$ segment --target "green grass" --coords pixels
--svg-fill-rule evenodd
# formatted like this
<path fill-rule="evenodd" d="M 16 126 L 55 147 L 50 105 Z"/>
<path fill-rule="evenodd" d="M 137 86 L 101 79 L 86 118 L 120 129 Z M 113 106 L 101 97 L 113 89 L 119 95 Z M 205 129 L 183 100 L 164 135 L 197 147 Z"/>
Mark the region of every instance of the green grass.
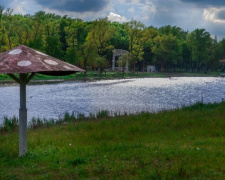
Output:
<path fill-rule="evenodd" d="M 15 130 L 7 132 L 1 132 L 0 137 L 0 179 L 108 179 L 225 179 L 225 103 L 204 105 L 198 104 L 178 110 L 161 112 L 156 114 L 144 113 L 137 115 L 111 117 L 105 112 L 99 114 L 99 119 L 73 121 L 69 115 L 64 115 L 71 120 L 66 124 L 57 125 L 28 131 L 28 153 L 23 157 L 18 157 L 18 132 Z"/>

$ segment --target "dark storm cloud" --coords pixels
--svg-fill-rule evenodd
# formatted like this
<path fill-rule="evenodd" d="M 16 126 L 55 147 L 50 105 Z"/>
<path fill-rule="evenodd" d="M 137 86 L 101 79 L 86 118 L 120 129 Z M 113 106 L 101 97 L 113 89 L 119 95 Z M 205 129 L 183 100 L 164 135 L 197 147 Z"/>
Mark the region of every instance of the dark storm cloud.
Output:
<path fill-rule="evenodd" d="M 157 10 L 157 13 L 154 14 L 154 19 L 151 20 L 152 23 L 158 27 L 166 25 L 177 25 L 179 24 L 179 20 L 182 15 L 181 16 L 181 11 L 182 13 L 184 12 L 182 8 L 183 7 L 179 5 L 181 4 L 173 3 L 170 2 L 172 1 L 164 0 L 156 0 L 154 4 Z"/>
<path fill-rule="evenodd" d="M 212 6 L 216 7 L 221 6 L 225 6 L 225 0 L 181 0 L 179 1 L 186 2 L 187 2 L 202 6 Z"/>
<path fill-rule="evenodd" d="M 81 12 L 86 12 L 90 11 L 95 12 L 102 10 L 107 4 L 108 3 L 107 0 L 35 0 L 36 2 L 44 7 L 51 9 L 63 11 Z"/>
<path fill-rule="evenodd" d="M 225 20 L 225 10 L 220 12 L 217 14 L 218 19 L 223 20 Z"/>

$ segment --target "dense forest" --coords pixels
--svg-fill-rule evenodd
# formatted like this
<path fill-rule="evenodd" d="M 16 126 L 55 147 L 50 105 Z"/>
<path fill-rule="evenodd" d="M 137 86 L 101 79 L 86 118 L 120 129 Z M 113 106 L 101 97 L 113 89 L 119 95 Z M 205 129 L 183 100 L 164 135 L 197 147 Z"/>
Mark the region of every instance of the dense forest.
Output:
<path fill-rule="evenodd" d="M 13 14 L 13 9 L 4 9 L 0 5 L 0 53 L 22 44 L 41 51 L 52 56 L 63 60 L 88 70 L 98 68 L 102 73 L 103 69 L 111 68 L 112 54 L 112 49 L 121 49 L 128 50 L 129 68 L 132 71 L 141 71 L 146 70 L 146 65 L 155 65 L 158 70 L 168 71 L 210 71 L 223 70 L 219 61 L 225 57 L 225 38 L 218 43 L 216 37 L 212 38 L 209 32 L 204 29 L 196 29 L 191 32 L 186 31 L 179 27 L 169 25 L 158 28 L 152 26 L 146 27 L 143 23 L 133 20 L 125 23 L 111 22 L 106 18 L 101 18 L 93 21 L 87 22 L 80 19 L 74 19 L 67 16 L 62 16 L 46 13 L 42 11 L 37 12 L 33 15 L 27 14 L 28 15 Z M 120 57 L 117 61 L 117 66 L 125 66 L 125 62 L 127 58 Z"/>

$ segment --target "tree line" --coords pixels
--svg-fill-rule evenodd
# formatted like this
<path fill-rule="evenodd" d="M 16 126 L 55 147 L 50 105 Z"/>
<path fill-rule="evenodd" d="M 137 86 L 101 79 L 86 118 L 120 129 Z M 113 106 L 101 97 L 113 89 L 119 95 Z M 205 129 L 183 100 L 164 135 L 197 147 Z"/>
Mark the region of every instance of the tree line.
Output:
<path fill-rule="evenodd" d="M 212 38 L 209 32 L 204 29 L 196 29 L 191 32 L 186 31 L 179 27 L 169 25 L 158 28 L 151 26 L 147 27 L 141 22 L 132 19 L 131 21 L 125 23 L 111 22 L 106 18 L 100 18 L 89 22 L 76 18 L 71 18 L 67 16 L 61 16 L 41 11 L 37 12 L 33 15 L 27 14 L 28 15 L 12 14 L 13 9 L 4 9 L 0 5 L 0 53 L 22 44 L 41 51 L 47 54 L 83 68 L 87 70 L 99 68 L 100 73 L 106 68 L 110 68 L 112 59 L 112 49 L 123 49 L 129 51 L 128 58 L 120 57 L 117 62 L 119 66 L 125 66 L 124 61 L 129 60 L 129 67 L 133 72 L 145 70 L 146 65 L 155 65 L 159 71 L 206 71 L 204 72 L 221 70 L 222 67 L 218 61 L 225 58 L 225 39 L 218 42 L 216 37 Z"/>

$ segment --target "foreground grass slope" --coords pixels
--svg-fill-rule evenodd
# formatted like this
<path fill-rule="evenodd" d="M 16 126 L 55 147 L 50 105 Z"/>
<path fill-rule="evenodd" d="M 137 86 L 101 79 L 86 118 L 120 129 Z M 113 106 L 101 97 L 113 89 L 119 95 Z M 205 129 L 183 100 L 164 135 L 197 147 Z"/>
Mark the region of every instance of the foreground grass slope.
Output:
<path fill-rule="evenodd" d="M 162 112 L 155 114 L 144 113 L 137 115 L 110 118 L 110 117 L 97 120 L 90 120 L 86 122 L 74 122 L 63 125 L 58 125 L 48 128 L 41 128 L 28 131 L 28 143 L 29 151 L 27 155 L 23 157 L 18 158 L 18 133 L 14 132 L 4 133 L 0 134 L 0 179 L 76 179 L 80 178 L 107 179 L 225 179 L 225 103 L 207 105 L 199 104 L 179 110 L 175 110 L 167 112 Z"/>

